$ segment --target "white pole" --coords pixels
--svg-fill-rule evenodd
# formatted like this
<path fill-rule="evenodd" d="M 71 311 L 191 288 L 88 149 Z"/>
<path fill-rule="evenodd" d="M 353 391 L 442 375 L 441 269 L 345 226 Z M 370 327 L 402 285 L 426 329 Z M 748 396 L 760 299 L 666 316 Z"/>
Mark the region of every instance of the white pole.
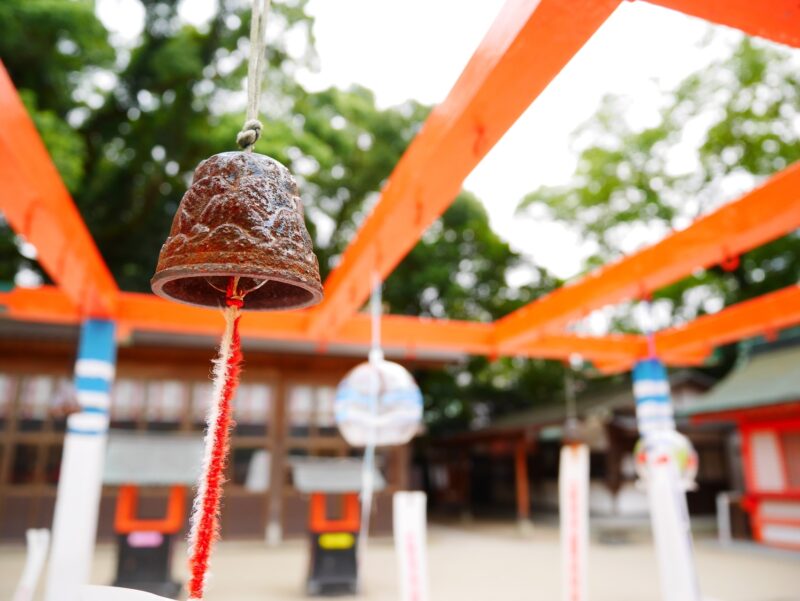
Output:
<path fill-rule="evenodd" d="M 83 323 L 75 373 L 75 387 L 81 411 L 68 416 L 52 530 L 52 548 L 48 569 L 45 593 L 45 601 L 79 601 L 82 589 L 90 579 L 102 485 L 102 476 L 109 418 L 110 394 L 115 368 L 115 326 L 113 322 L 102 320 L 88 320 Z"/>

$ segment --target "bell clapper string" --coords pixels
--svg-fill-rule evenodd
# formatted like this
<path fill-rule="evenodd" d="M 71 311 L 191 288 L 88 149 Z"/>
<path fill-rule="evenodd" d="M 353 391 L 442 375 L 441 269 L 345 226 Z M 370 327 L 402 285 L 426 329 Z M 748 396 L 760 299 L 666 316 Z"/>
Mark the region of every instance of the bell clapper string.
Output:
<path fill-rule="evenodd" d="M 241 131 L 237 135 L 237 144 L 246 152 L 252 152 L 254 145 L 259 138 L 263 127 L 262 123 L 258 120 L 259 112 L 259 106 L 265 49 L 266 18 L 272 0 L 252 0 L 252 11 L 250 33 L 250 48 L 248 60 L 247 91 L 248 96 L 246 120 Z"/>
<path fill-rule="evenodd" d="M 362 465 L 361 515 L 358 542 L 358 563 L 361 564 L 366 551 L 372 505 L 374 485 L 376 434 L 378 424 L 378 408 L 381 385 L 380 378 L 379 366 L 383 359 L 383 352 L 381 348 L 381 334 L 380 330 L 382 311 L 381 281 L 376 272 L 373 276 L 373 284 L 370 302 L 371 330 L 371 346 L 369 354 L 369 361 L 372 367 L 372 377 L 370 398 L 372 417 L 367 435 L 367 443 L 365 447 Z"/>
<path fill-rule="evenodd" d="M 264 279 L 259 281 L 259 283 L 252 287 L 246 289 L 242 288 L 237 285 L 239 295 L 242 299 L 249 293 L 259 289 L 267 283 L 270 279 Z M 210 278 L 205 278 L 207 284 L 216 290 L 226 295 L 226 301 L 229 295 L 228 292 L 228 287 L 224 288 L 217 286 Z M 236 276 L 237 283 L 241 276 Z"/>
<path fill-rule="evenodd" d="M 214 361 L 212 398 L 208 409 L 202 469 L 192 510 L 189 538 L 189 558 L 190 576 L 188 584 L 189 601 L 202 601 L 207 583 L 210 557 L 214 545 L 219 536 L 219 514 L 229 448 L 230 430 L 232 423 L 232 403 L 238 385 L 242 358 L 239 325 L 245 293 L 238 289 L 239 277 L 231 277 L 226 290 L 225 329 L 220 345 L 218 357 Z"/>

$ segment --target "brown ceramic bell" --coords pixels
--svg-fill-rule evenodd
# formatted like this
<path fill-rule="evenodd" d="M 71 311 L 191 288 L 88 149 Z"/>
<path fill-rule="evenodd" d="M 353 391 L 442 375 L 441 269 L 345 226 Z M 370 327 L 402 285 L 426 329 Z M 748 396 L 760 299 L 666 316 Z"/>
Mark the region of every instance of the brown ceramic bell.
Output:
<path fill-rule="evenodd" d="M 161 250 L 156 272 L 151 281 L 152 291 L 162 297 L 188 304 L 215 307 L 224 306 L 227 287 L 232 278 L 238 277 L 238 290 L 245 292 L 244 310 L 266 310 L 295 309 L 316 304 L 323 298 L 318 263 L 304 221 L 304 215 L 296 184 L 289 171 L 280 163 L 262 154 L 243 152 L 226 152 L 212 156 L 197 167 L 191 186 L 184 195 L 174 219 L 170 233 Z"/>

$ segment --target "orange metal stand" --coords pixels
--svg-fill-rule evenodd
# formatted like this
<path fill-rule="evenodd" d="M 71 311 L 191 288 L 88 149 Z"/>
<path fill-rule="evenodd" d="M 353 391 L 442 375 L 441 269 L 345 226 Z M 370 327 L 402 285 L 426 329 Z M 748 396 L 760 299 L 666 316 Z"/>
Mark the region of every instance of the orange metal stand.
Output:
<path fill-rule="evenodd" d="M 312 493 L 310 499 L 310 519 L 309 528 L 312 533 L 345 532 L 358 532 L 360 525 L 360 507 L 357 493 L 347 493 L 342 495 L 344 509 L 341 518 L 335 519 L 328 518 L 326 504 L 326 493 Z"/>
<path fill-rule="evenodd" d="M 149 531 L 164 534 L 174 534 L 180 531 L 183 525 L 186 512 L 186 490 L 184 486 L 174 486 L 170 488 L 166 514 L 162 519 L 141 519 L 137 517 L 138 501 L 138 487 L 133 485 L 120 486 L 115 516 L 115 531 L 119 534 L 129 534 L 133 532 Z"/>

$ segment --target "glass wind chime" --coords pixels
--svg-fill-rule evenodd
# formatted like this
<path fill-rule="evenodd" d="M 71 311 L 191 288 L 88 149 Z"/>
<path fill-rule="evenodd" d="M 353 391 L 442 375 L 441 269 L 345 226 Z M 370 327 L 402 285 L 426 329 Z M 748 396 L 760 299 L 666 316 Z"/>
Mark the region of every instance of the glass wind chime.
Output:
<path fill-rule="evenodd" d="M 337 389 L 334 407 L 336 423 L 342 435 L 351 446 L 365 448 L 362 466 L 361 519 L 358 546 L 359 564 L 365 555 L 374 484 L 375 447 L 401 445 L 410 441 L 419 430 L 423 413 L 423 404 L 420 390 L 413 377 L 402 365 L 385 360 L 381 344 L 380 328 L 382 309 L 380 281 L 375 277 L 370 305 L 372 342 L 368 361 L 353 368 L 340 383 Z"/>
<path fill-rule="evenodd" d="M 652 528 L 659 568 L 663 601 L 701 601 L 701 596 L 694 563 L 692 538 L 685 492 L 694 488 L 698 465 L 697 455 L 688 439 L 676 430 L 669 383 L 665 367 L 657 357 L 655 346 L 652 307 L 646 303 L 648 325 L 644 329 L 648 340 L 649 356 L 635 364 L 632 377 L 638 429 L 641 437 L 635 448 L 635 464 L 640 484 L 647 490 L 649 502 Z"/>

